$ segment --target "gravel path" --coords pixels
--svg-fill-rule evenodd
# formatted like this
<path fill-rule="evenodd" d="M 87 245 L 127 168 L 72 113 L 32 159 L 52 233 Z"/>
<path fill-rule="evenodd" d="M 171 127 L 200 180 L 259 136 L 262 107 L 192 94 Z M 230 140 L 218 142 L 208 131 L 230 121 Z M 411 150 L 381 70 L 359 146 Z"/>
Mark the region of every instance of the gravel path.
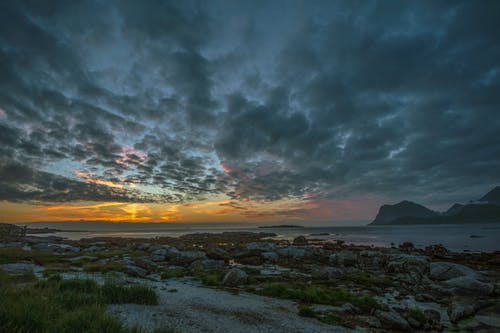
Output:
<path fill-rule="evenodd" d="M 200 332 L 206 333 L 211 332 L 229 332 L 233 333 L 272 332 L 306 332 L 310 333 L 319 332 L 353 332 L 340 326 L 330 326 L 313 319 L 298 316 L 295 302 L 265 297 L 247 293 L 234 294 L 224 291 L 202 287 L 196 282 L 188 278 L 180 278 L 178 279 L 171 279 L 165 282 L 149 282 L 149 284 L 156 287 L 159 298 L 159 306 L 149 306 L 129 304 L 109 306 L 108 311 L 129 326 L 138 325 L 148 330 L 166 326 L 174 328 L 181 333 Z M 174 288 L 177 292 L 168 292 Z"/>

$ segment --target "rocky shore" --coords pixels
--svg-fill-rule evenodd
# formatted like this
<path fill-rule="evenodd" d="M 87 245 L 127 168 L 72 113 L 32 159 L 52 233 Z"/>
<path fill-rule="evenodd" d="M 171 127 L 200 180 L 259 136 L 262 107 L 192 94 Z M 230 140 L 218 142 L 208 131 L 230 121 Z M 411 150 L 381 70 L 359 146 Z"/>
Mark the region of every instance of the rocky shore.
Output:
<path fill-rule="evenodd" d="M 381 248 L 347 245 L 341 242 L 327 242 L 303 236 L 298 237 L 292 241 L 274 240 L 272 233 L 228 232 L 219 234 L 198 233 L 177 237 L 162 237 L 153 239 L 95 238 L 72 241 L 56 237 L 25 236 L 0 242 L 0 269 L 10 274 L 33 271 L 40 280 L 57 274 L 63 278 L 84 277 L 98 280 L 112 273 L 126 283 L 138 280 L 155 288 L 160 296 L 160 305 L 130 305 L 110 306 L 108 312 L 130 325 L 139 325 L 150 331 L 158 324 L 168 324 L 180 332 L 259 332 L 264 331 L 287 332 L 316 332 L 357 331 L 361 332 L 422 331 L 473 331 L 494 332 L 500 330 L 500 253 L 453 253 L 438 245 L 417 249 L 409 242 L 390 248 Z"/>

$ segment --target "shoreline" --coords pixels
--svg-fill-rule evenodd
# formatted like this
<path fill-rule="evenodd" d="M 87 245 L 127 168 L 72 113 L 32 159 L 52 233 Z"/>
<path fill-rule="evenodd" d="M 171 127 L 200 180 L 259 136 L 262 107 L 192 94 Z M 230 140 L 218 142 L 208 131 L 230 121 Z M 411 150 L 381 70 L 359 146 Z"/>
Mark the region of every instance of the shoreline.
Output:
<path fill-rule="evenodd" d="M 298 236 L 292 240 L 272 239 L 277 234 L 265 232 L 188 233 L 179 237 L 137 238 L 105 237 L 74 240 L 51 236 L 29 236 L 0 243 L 2 262 L 0 269 L 15 274 L 26 269 L 36 273 L 38 279 L 46 279 L 56 275 L 64 279 L 72 278 L 105 280 L 108 275 L 118 276 L 120 281 L 136 281 L 154 287 L 160 298 L 160 306 L 130 305 L 110 306 L 110 313 L 130 326 L 145 324 L 148 331 L 153 329 L 147 322 L 167 323 L 158 314 L 170 311 L 175 328 L 182 332 L 210 331 L 207 322 L 215 326 L 214 318 L 204 323 L 196 320 L 209 310 L 222 330 L 255 332 L 255 326 L 277 332 L 294 331 L 281 328 L 277 323 L 263 317 L 261 313 L 270 313 L 284 318 L 306 330 L 321 332 L 338 331 L 367 332 L 417 330 L 437 331 L 470 328 L 472 317 L 475 329 L 497 329 L 496 305 L 500 304 L 500 251 L 489 253 L 467 253 L 453 252 L 438 244 L 421 249 L 408 242 L 390 248 L 349 245 L 342 241 L 330 242 Z M 241 309 L 246 315 L 230 312 L 230 305 L 245 299 L 254 304 Z M 283 310 L 265 307 L 272 300 Z M 184 316 L 173 308 L 179 308 L 190 312 Z M 170 296 L 168 290 L 175 290 L 176 297 Z M 213 301 L 197 301 L 209 296 Z"/>

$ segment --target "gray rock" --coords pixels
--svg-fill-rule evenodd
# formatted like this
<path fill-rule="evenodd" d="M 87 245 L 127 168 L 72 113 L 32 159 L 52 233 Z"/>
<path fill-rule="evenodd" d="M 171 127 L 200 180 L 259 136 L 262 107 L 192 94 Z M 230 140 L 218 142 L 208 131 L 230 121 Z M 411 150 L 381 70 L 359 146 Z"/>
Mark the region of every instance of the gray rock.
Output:
<path fill-rule="evenodd" d="M 248 278 L 248 274 L 244 271 L 240 269 L 236 268 L 232 268 L 224 277 L 222 281 L 223 285 L 232 287 L 240 285 L 247 283 Z"/>
<path fill-rule="evenodd" d="M 379 319 L 373 316 L 365 316 L 360 315 L 356 316 L 357 320 L 361 322 L 367 324 L 365 325 L 373 328 L 381 328 L 381 323 Z"/>
<path fill-rule="evenodd" d="M 449 307 L 447 311 L 449 317 L 451 322 L 455 323 L 464 318 L 471 316 L 475 313 L 476 309 L 476 307 L 472 304 L 465 304 L 457 303 L 453 302 Z"/>
<path fill-rule="evenodd" d="M 356 252 L 347 250 L 342 250 L 331 255 L 329 259 L 332 264 L 334 265 L 348 267 L 356 266 L 358 263 L 358 255 Z"/>
<path fill-rule="evenodd" d="M 228 253 L 228 252 L 221 248 L 217 247 L 211 247 L 213 248 L 209 248 L 206 252 L 207 257 L 211 258 L 212 259 L 217 259 L 222 260 L 229 259 L 230 257 Z"/>
<path fill-rule="evenodd" d="M 277 254 L 281 257 L 293 258 L 297 259 L 298 258 L 303 258 L 307 255 L 307 251 L 306 248 L 294 246 L 290 246 L 276 250 Z"/>
<path fill-rule="evenodd" d="M 276 252 L 270 251 L 269 252 L 265 252 L 261 253 L 261 257 L 268 261 L 273 262 L 277 262 L 279 260 L 279 256 Z"/>
<path fill-rule="evenodd" d="M 90 246 L 83 251 L 88 252 L 94 253 L 92 252 L 98 252 L 104 249 L 103 248 L 103 247 L 96 245 L 92 245 Z"/>
<path fill-rule="evenodd" d="M 438 280 L 440 281 L 447 280 L 463 276 L 475 276 L 476 272 L 472 269 L 466 266 L 454 263 L 446 262 L 434 262 L 430 264 L 430 272 L 429 277 L 434 280 Z"/>
<path fill-rule="evenodd" d="M 224 268 L 225 264 L 226 263 L 222 260 L 204 259 L 198 259 L 200 260 L 196 260 L 190 264 L 189 268 L 192 270 L 196 271 L 211 270 L 215 270 Z"/>
<path fill-rule="evenodd" d="M 389 262 L 386 268 L 387 272 L 394 273 L 410 273 L 425 274 L 429 269 L 429 265 L 430 259 L 426 256 L 413 255 L 407 254 L 400 254 L 389 257 Z"/>
<path fill-rule="evenodd" d="M 391 329 L 401 330 L 405 331 L 409 331 L 410 327 L 408 323 L 404 318 L 394 311 L 386 311 L 376 310 L 375 315 L 383 324 Z"/>
<path fill-rule="evenodd" d="M 123 268 L 124 272 L 131 276 L 138 277 L 145 277 L 148 273 L 148 271 L 140 267 L 132 265 L 124 265 Z"/>
<path fill-rule="evenodd" d="M 274 251 L 278 248 L 277 247 L 275 243 L 265 242 L 251 242 L 253 243 L 248 243 L 245 247 L 246 250 L 251 251 L 258 251 L 267 252 Z"/>
<path fill-rule="evenodd" d="M 148 271 L 153 271 L 156 269 L 157 265 L 151 260 L 147 257 L 140 257 L 134 259 L 134 263 L 135 265 Z"/>
<path fill-rule="evenodd" d="M 160 248 L 151 252 L 151 260 L 154 262 L 162 262 L 166 260 L 167 249 Z"/>
<path fill-rule="evenodd" d="M 149 250 L 150 246 L 151 248 L 151 243 L 144 243 L 140 244 L 137 248 L 138 250 L 145 251 Z"/>
<path fill-rule="evenodd" d="M 317 266 L 318 267 L 314 267 L 311 271 L 311 275 L 314 279 L 323 280 L 329 280 L 335 278 L 341 277 L 344 273 L 341 269 L 335 267 L 331 267 Z"/>
<path fill-rule="evenodd" d="M 385 266 L 387 260 L 387 256 L 383 253 L 379 251 L 365 250 L 359 252 L 358 261 L 358 262 L 361 267 L 368 268 L 379 268 Z"/>
<path fill-rule="evenodd" d="M 200 259 L 206 259 L 206 256 L 204 252 L 200 251 L 181 251 L 175 250 L 177 251 L 171 251 L 167 253 L 167 257 L 172 263 L 180 265 L 190 264 L 194 261 Z"/>
<path fill-rule="evenodd" d="M 43 267 L 32 263 L 26 262 L 17 262 L 19 263 L 14 263 L 4 264 L 0 265 L 0 269 L 8 273 L 15 274 L 19 274 L 29 272 L 35 272 L 40 271 L 45 269 Z"/>
<path fill-rule="evenodd" d="M 479 281 L 472 276 L 462 276 L 458 277 L 444 281 L 444 284 L 449 287 L 453 287 L 457 293 L 471 294 L 476 295 L 489 295 L 493 293 L 494 289 L 494 285 L 490 283 L 486 283 Z"/>
<path fill-rule="evenodd" d="M 296 237 L 293 241 L 293 245 L 299 245 L 299 246 L 303 245 L 307 245 L 308 243 L 308 242 L 305 236 L 300 236 Z"/>

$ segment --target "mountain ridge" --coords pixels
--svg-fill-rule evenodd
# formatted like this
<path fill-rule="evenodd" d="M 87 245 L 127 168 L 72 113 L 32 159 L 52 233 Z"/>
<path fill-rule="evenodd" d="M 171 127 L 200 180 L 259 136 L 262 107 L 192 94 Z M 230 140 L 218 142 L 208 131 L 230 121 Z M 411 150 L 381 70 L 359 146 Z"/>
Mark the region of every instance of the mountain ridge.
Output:
<path fill-rule="evenodd" d="M 401 225 L 424 224 L 482 223 L 493 223 L 500 222 L 500 186 L 496 186 L 486 194 L 477 202 L 472 202 L 465 204 L 461 204 L 455 203 L 447 210 L 443 212 L 436 212 L 422 205 L 406 200 L 393 205 L 382 205 L 379 210 L 375 218 L 369 225 Z"/>

